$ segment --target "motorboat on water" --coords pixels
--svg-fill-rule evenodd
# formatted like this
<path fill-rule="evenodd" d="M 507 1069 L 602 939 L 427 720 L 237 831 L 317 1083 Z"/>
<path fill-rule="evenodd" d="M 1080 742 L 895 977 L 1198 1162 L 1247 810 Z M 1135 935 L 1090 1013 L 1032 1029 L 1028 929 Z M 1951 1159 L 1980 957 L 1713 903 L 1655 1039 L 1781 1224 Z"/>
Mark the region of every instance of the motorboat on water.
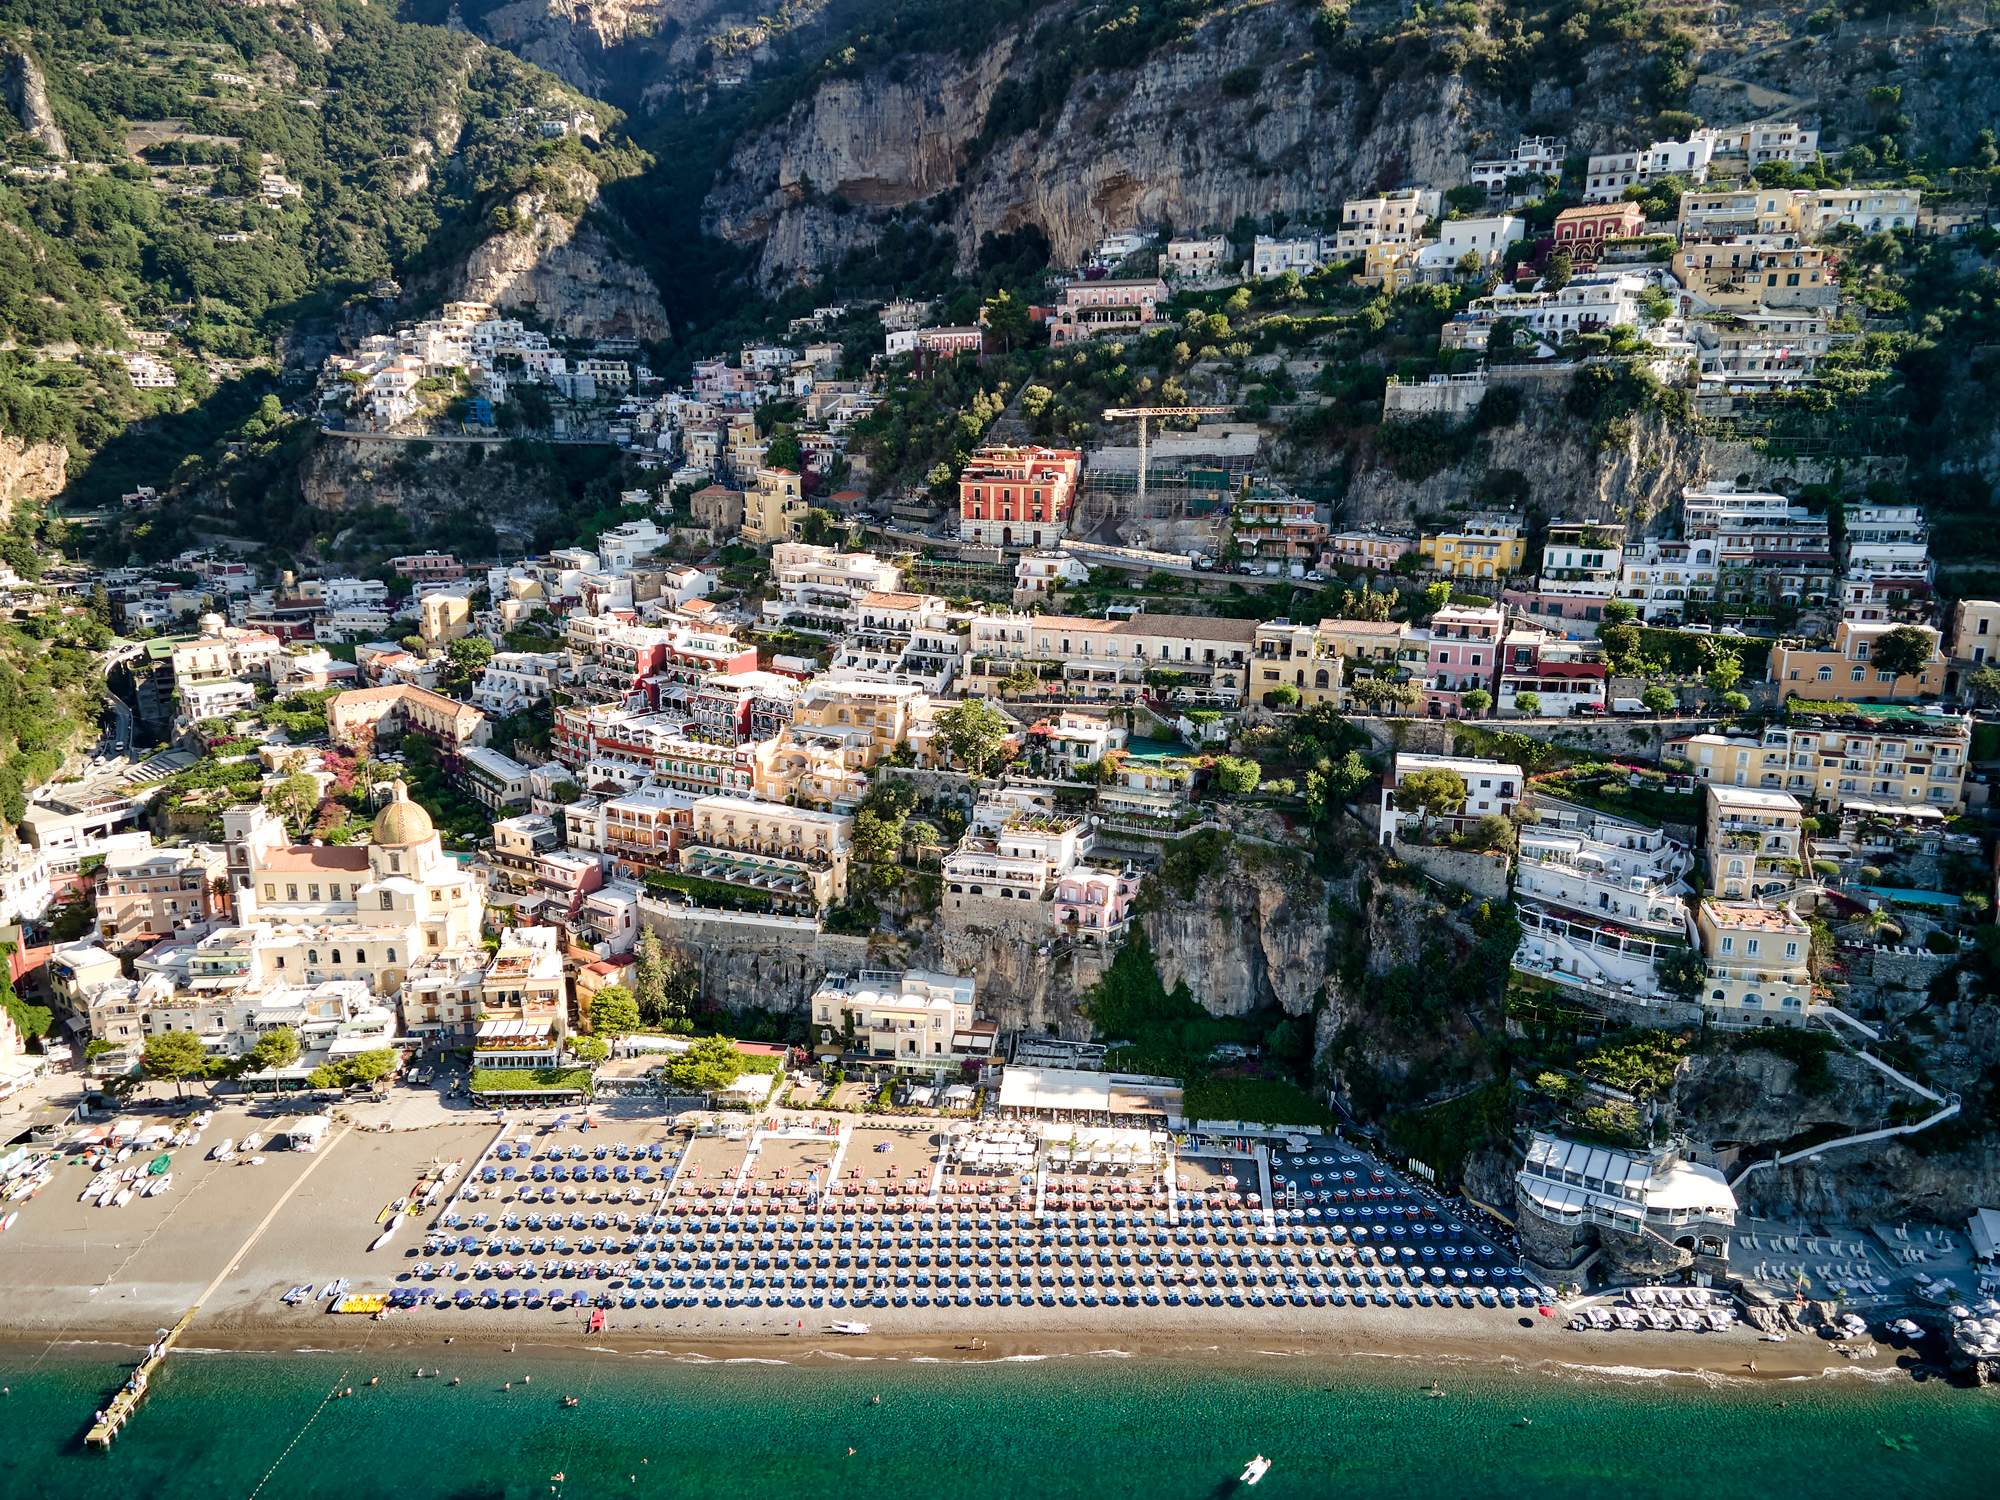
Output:
<path fill-rule="evenodd" d="M 1253 1486 L 1260 1482 L 1271 1467 L 1272 1461 L 1261 1454 L 1256 1456 L 1246 1464 L 1239 1478 L 1239 1482 L 1246 1486 Z"/>

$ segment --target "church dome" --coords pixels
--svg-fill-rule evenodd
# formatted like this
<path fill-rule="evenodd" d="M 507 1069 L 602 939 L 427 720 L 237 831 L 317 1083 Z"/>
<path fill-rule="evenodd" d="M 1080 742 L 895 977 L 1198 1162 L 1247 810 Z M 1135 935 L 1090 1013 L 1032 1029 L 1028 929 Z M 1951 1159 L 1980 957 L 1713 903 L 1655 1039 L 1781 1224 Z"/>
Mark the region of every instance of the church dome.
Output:
<path fill-rule="evenodd" d="M 409 799 L 405 785 L 399 781 L 395 787 L 395 797 L 381 811 L 374 822 L 371 838 L 373 844 L 383 846 L 405 846 L 423 843 L 434 836 L 435 828 L 431 817 L 420 805 Z"/>

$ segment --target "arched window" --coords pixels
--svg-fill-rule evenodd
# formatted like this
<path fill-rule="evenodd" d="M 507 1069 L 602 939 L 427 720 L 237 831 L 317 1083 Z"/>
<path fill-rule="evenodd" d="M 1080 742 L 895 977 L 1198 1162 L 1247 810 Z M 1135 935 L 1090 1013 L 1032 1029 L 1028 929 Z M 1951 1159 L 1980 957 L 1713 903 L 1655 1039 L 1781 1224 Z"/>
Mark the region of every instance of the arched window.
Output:
<path fill-rule="evenodd" d="M 309 964 L 316 966 L 319 962 L 319 955 L 317 949 L 309 949 L 307 955 Z"/>

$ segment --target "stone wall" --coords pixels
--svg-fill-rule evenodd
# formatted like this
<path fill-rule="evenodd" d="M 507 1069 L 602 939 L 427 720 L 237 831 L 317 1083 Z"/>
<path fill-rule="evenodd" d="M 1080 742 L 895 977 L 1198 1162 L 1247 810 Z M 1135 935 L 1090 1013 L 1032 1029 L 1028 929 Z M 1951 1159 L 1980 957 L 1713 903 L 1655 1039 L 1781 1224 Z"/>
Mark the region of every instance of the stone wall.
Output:
<path fill-rule="evenodd" d="M 1465 890 L 1476 896 L 1495 901 L 1505 898 L 1510 888 L 1511 860 L 1503 853 L 1440 847 L 1407 842 L 1398 835 L 1393 844 L 1395 856 L 1439 882 Z"/>
<path fill-rule="evenodd" d="M 698 968 L 703 1000 L 726 1009 L 804 1010 L 823 976 L 830 971 L 864 967 L 869 947 L 864 938 L 825 933 L 813 919 L 726 912 L 680 906 L 643 898 L 639 907 L 642 926 L 655 933 L 675 956 Z"/>

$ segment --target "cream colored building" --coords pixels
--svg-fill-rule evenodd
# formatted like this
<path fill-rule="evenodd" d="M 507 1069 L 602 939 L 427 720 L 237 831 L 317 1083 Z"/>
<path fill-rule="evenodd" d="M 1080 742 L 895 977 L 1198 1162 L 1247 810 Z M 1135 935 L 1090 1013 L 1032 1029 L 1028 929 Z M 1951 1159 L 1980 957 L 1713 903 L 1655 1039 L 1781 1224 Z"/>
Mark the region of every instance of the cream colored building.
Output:
<path fill-rule="evenodd" d="M 690 809 L 690 826 L 678 853 L 678 867 L 683 874 L 768 894 L 783 904 L 822 908 L 845 899 L 853 819 L 849 816 L 743 797 L 711 796 L 696 799 Z"/>
<path fill-rule="evenodd" d="M 975 1021 L 975 984 L 972 978 L 918 970 L 896 971 L 863 970 L 856 973 L 829 973 L 812 996 L 810 1013 L 821 1050 L 838 1051 L 856 1060 L 889 1065 L 900 1071 L 944 1073 L 993 1056 L 998 1033 L 993 1023 Z"/>
<path fill-rule="evenodd" d="M 2000 602 L 1980 600 L 1959 600 L 1953 606 L 1948 640 L 1951 659 L 1955 662 L 1978 666 L 2000 661 Z"/>
<path fill-rule="evenodd" d="M 1696 779 L 1715 784 L 1788 792 L 1822 811 L 1836 811 L 1851 802 L 1930 807 L 1949 814 L 1962 811 L 1971 736 L 1969 715 L 1887 706 L 1876 712 L 1794 715 L 1790 722 L 1772 725 L 1757 733 L 1700 733 L 1667 740 L 1665 754 L 1687 760 Z"/>
<path fill-rule="evenodd" d="M 398 784 L 395 796 L 376 817 L 367 846 L 303 846 L 286 843 L 282 825 L 259 805 L 245 805 L 223 814 L 229 873 L 239 925 L 256 930 L 258 943 L 272 957 L 274 976 L 295 984 L 345 978 L 365 981 L 375 994 L 393 993 L 411 963 L 423 955 L 479 948 L 484 907 L 477 880 L 445 855 L 429 814 Z"/>
<path fill-rule="evenodd" d="M 1823 646 L 1780 641 L 1771 649 L 1768 679 L 1779 686 L 1783 696 L 1819 701 L 1857 700 L 1872 701 L 1935 697 L 1944 691 L 1947 664 L 1938 646 L 1938 632 L 1930 626 L 1907 626 L 1892 622 L 1863 623 L 1843 620 L 1837 624 L 1833 641 Z M 1870 659 L 1883 636 L 1900 629 L 1915 629 L 1931 642 L 1930 657 L 1918 674 L 1901 676 L 1873 665 Z"/>
<path fill-rule="evenodd" d="M 1803 828 L 1804 809 L 1798 799 L 1789 793 L 1711 784 L 1704 789 L 1704 849 L 1707 866 L 1706 893 L 1728 901 L 1764 899 L 1790 893 L 1800 883 L 1809 856 Z"/>
<path fill-rule="evenodd" d="M 1808 961 L 1811 937 L 1808 925 L 1787 907 L 1704 899 L 1699 908 L 1697 923 L 1707 973 L 1701 992 L 1702 1004 L 1727 1025 L 1803 1024 L 1814 1009 Z"/>
<path fill-rule="evenodd" d="M 428 647 L 438 649 L 471 633 L 472 602 L 467 594 L 446 591 L 437 591 L 424 595 L 418 602 L 419 617 L 418 634 Z"/>
<path fill-rule="evenodd" d="M 758 470 L 753 484 L 745 493 L 741 532 L 742 540 L 752 545 L 770 545 L 794 538 L 808 508 L 802 492 L 800 475 L 792 471 L 765 467 Z"/>

